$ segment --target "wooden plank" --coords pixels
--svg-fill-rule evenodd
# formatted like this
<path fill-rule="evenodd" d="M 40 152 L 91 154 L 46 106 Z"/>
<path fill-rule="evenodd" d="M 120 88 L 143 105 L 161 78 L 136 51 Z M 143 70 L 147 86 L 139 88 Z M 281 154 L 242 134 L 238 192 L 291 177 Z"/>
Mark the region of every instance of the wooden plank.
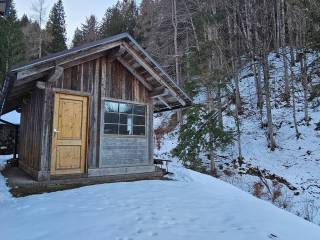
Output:
<path fill-rule="evenodd" d="M 137 62 L 143 66 L 160 84 L 165 86 L 170 92 L 174 97 L 176 97 L 179 102 L 184 106 L 186 105 L 186 102 L 181 98 L 178 95 L 173 88 L 160 77 L 158 73 L 156 73 L 150 65 L 136 53 L 136 51 L 132 49 L 128 43 L 124 42 L 123 41 L 123 45 L 131 55 L 135 58 Z"/>
<path fill-rule="evenodd" d="M 71 68 L 71 88 L 69 89 L 74 90 L 80 90 L 80 81 L 78 79 L 78 66 L 75 66 Z"/>
<path fill-rule="evenodd" d="M 147 128 L 146 128 L 148 132 L 148 151 L 150 164 L 153 164 L 154 147 L 153 144 L 154 139 L 153 134 L 154 136 L 153 121 L 153 102 L 151 98 L 150 101 L 148 105 L 148 115 Z"/>
<path fill-rule="evenodd" d="M 90 92 L 88 88 L 88 86 L 87 82 L 89 81 L 89 63 L 84 63 L 83 66 L 82 78 L 83 80 L 83 90 L 81 91 Z"/>
<path fill-rule="evenodd" d="M 18 80 L 23 79 L 42 72 L 49 70 L 54 68 L 53 63 L 53 61 L 55 65 L 65 66 L 68 67 L 68 63 L 72 62 L 75 64 L 73 65 L 69 65 L 69 67 L 83 63 L 81 62 L 76 62 L 79 60 L 84 59 L 87 57 L 93 56 L 95 54 L 97 54 L 103 52 L 121 45 L 122 41 L 119 41 L 111 43 L 101 46 L 95 47 L 91 49 L 87 50 L 82 50 L 78 52 L 65 55 L 66 56 L 59 56 L 58 59 L 53 58 L 45 62 L 32 64 L 19 68 L 14 69 L 11 71 L 16 72 L 18 72 L 18 76 L 17 78 Z M 98 56 L 94 56 L 95 60 Z M 87 58 L 86 61 L 88 61 Z"/>
<path fill-rule="evenodd" d="M 97 157 L 98 143 L 98 131 L 97 133 L 98 127 L 98 100 L 99 92 L 98 94 L 99 86 L 99 80 L 100 74 L 99 76 L 100 66 L 100 61 L 101 60 L 97 59 L 94 65 L 92 70 L 94 70 L 93 75 L 91 91 L 90 103 L 89 108 L 89 125 L 90 129 L 89 138 L 88 164 L 91 166 L 97 166 L 97 161 L 98 161 Z"/>
<path fill-rule="evenodd" d="M 64 68 L 60 66 L 56 66 L 53 74 L 50 76 L 49 77 L 47 81 L 48 82 L 53 83 L 59 79 L 61 76 L 62 78 L 62 76 L 64 72 Z"/>
<path fill-rule="evenodd" d="M 153 91 L 150 96 L 152 98 L 156 98 L 160 96 L 161 97 L 169 95 L 169 91 L 166 89 L 162 89 L 158 91 Z"/>
<path fill-rule="evenodd" d="M 107 86 L 107 82 L 110 81 L 111 75 L 111 61 L 107 58 L 105 57 L 101 59 L 101 78 L 100 97 L 100 116 L 99 120 L 100 126 L 99 131 L 98 133 L 100 138 L 99 145 L 99 163 L 95 166 L 92 167 L 101 167 L 102 157 L 103 156 L 101 152 L 103 140 L 104 132 L 104 97 L 106 96 Z M 91 166 L 88 167 L 91 168 Z"/>
<path fill-rule="evenodd" d="M 80 79 L 80 90 L 81 92 L 85 90 L 83 88 L 84 74 L 83 76 L 84 72 L 84 66 L 83 68 L 84 64 L 79 65 L 81 66 Z"/>
<path fill-rule="evenodd" d="M 90 55 L 86 57 L 81 58 L 75 61 L 69 62 L 62 65 L 63 67 L 68 68 L 84 64 L 84 63 L 94 61 L 97 59 L 109 54 L 108 52 L 113 50 L 110 50 L 106 51 L 100 52 L 96 54 Z"/>
<path fill-rule="evenodd" d="M 76 65 L 80 63 L 74 61 L 78 60 L 82 59 L 86 57 L 95 56 L 92 54 L 96 54 L 103 53 L 100 55 L 96 55 L 95 58 L 94 58 L 88 61 L 91 61 L 100 57 L 101 56 L 105 55 L 105 51 L 112 49 L 116 47 L 121 46 L 122 41 L 118 41 L 116 42 L 107 44 L 102 46 L 96 47 L 96 48 L 92 50 L 83 51 L 78 55 L 80 56 L 72 56 L 69 58 L 65 60 L 58 61 L 60 66 L 68 63 L 70 62 L 74 62 Z"/>
<path fill-rule="evenodd" d="M 163 99 L 164 98 L 160 96 L 156 97 L 167 107 L 170 109 L 172 109 L 172 107 Z"/>
<path fill-rule="evenodd" d="M 117 59 L 125 68 L 141 82 L 149 91 L 152 91 L 153 89 L 153 87 L 148 83 L 147 82 L 134 68 L 130 66 L 128 62 L 127 62 L 123 59 L 120 57 L 117 58 Z"/>
<path fill-rule="evenodd" d="M 121 86 L 120 85 L 121 89 L 121 99 L 125 100 L 127 96 L 126 91 L 127 74 L 127 71 L 122 71 Z"/>
<path fill-rule="evenodd" d="M 71 87 L 72 82 L 71 75 L 72 68 L 67 68 L 66 70 L 65 68 L 63 80 L 63 84 L 62 88 L 63 88 L 67 89 L 72 90 Z"/>
<path fill-rule="evenodd" d="M 44 101 L 42 111 L 42 118 L 41 127 L 42 131 L 41 138 L 41 144 L 40 165 L 40 171 L 44 173 L 40 180 L 48 180 L 50 177 L 49 171 L 50 167 L 50 162 L 51 156 L 50 158 L 51 150 L 51 138 L 52 120 L 53 98 L 52 89 L 52 84 L 50 83 L 46 83 L 45 88 L 43 95 Z"/>
<path fill-rule="evenodd" d="M 111 61 L 110 62 L 108 58 L 107 60 L 106 71 L 107 76 L 106 77 L 105 93 L 105 97 L 111 97 L 112 81 L 112 65 L 113 65 Z"/>
<path fill-rule="evenodd" d="M 88 92 L 87 92 L 72 90 L 59 88 L 53 87 L 52 90 L 54 92 L 64 93 L 67 94 L 83 96 L 89 96 L 92 94 Z M 36 86 L 39 90 L 40 89 L 44 90 L 46 85 L 45 82 L 41 82 L 39 80 L 36 84 Z"/>

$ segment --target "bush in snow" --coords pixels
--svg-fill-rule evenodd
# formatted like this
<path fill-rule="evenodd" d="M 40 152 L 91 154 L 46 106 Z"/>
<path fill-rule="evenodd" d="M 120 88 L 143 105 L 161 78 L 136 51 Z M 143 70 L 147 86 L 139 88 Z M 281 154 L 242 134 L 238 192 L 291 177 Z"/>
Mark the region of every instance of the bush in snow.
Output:
<path fill-rule="evenodd" d="M 211 162 L 211 173 L 215 173 L 215 151 L 222 149 L 230 143 L 232 139 L 232 133 L 219 128 L 216 118 L 215 110 L 210 112 L 203 104 L 198 104 L 190 108 L 186 115 L 186 121 L 181 126 L 178 133 L 178 145 L 172 150 L 172 154 L 180 159 L 186 167 L 196 170 L 204 171 L 203 162 L 207 159 Z"/>

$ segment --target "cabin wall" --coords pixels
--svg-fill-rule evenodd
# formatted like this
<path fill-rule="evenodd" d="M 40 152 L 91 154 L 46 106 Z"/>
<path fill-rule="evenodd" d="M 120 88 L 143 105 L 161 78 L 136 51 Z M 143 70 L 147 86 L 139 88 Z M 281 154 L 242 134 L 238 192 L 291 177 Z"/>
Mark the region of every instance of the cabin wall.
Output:
<path fill-rule="evenodd" d="M 22 169 L 23 169 L 31 175 L 37 178 L 37 173 L 40 169 L 41 147 L 41 142 L 42 130 L 41 125 L 43 117 L 42 110 L 43 112 L 43 94 L 41 90 L 37 90 L 32 93 L 30 98 L 24 99 L 21 111 L 20 133 L 19 138 L 19 163 Z"/>
<path fill-rule="evenodd" d="M 99 166 L 102 167 L 113 168 L 113 174 L 118 172 L 121 173 L 123 169 L 118 170 L 121 167 L 126 169 L 126 173 L 138 170 L 134 166 L 146 166 L 152 164 L 149 152 L 150 137 L 152 140 L 152 132 L 149 133 L 148 126 L 153 123 L 149 121 L 149 117 L 151 108 L 149 106 L 150 102 L 149 97 L 149 92 L 123 65 L 116 60 L 109 64 L 107 60 L 105 70 L 111 75 L 106 74 L 106 77 L 102 77 L 102 85 L 106 88 L 102 90 L 101 99 L 101 108 L 103 113 L 104 100 L 112 100 L 120 102 L 146 105 L 147 109 L 146 124 L 146 136 L 117 136 L 104 134 L 103 129 L 103 117 L 101 120 L 101 137 L 100 162 Z"/>
<path fill-rule="evenodd" d="M 152 141 L 153 143 L 152 114 L 152 103 L 149 97 L 149 91 L 128 71 L 116 60 L 110 62 L 108 56 L 104 56 L 66 69 L 62 77 L 56 81 L 52 87 L 57 90 L 70 90 L 89 95 L 88 132 L 88 148 L 87 152 L 89 169 L 94 169 L 115 167 L 116 168 L 127 166 L 136 166 L 153 165 L 152 160 L 153 150 Z M 122 136 L 111 136 L 103 134 L 103 120 L 104 100 L 109 99 L 145 104 L 148 108 L 147 118 L 146 137 Z M 118 174 L 114 170 L 110 173 Z"/>

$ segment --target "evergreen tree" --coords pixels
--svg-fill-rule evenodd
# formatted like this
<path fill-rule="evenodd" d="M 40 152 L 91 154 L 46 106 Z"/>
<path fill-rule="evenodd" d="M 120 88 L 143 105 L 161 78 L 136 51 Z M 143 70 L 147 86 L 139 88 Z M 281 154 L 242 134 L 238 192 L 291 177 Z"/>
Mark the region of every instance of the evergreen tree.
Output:
<path fill-rule="evenodd" d="M 78 28 L 76 28 L 72 42 L 72 46 L 75 47 L 79 46 L 84 43 L 84 38 L 82 30 L 81 30 Z"/>
<path fill-rule="evenodd" d="M 99 24 L 95 16 L 93 15 L 92 15 L 88 18 L 87 18 L 85 23 L 83 25 L 82 23 L 81 29 L 77 28 L 74 35 L 73 43 L 73 47 L 75 47 L 85 43 L 92 42 L 98 40 L 99 34 Z"/>
<path fill-rule="evenodd" d="M 222 149 L 230 143 L 232 139 L 232 135 L 231 132 L 225 131 L 219 127 L 219 124 L 217 120 L 217 115 L 216 111 L 208 111 L 207 107 L 202 104 L 198 104 L 189 109 L 186 115 L 186 122 L 180 127 L 178 140 L 178 145 L 172 150 L 172 154 L 180 159 L 185 167 L 195 170 L 204 172 L 206 171 L 202 161 L 204 156 L 206 154 L 211 162 L 212 175 L 215 173 L 215 163 L 214 154 L 217 150 Z"/>
<path fill-rule="evenodd" d="M 66 34 L 65 17 L 65 13 L 63 5 L 62 0 L 58 0 L 53 6 L 53 7 L 50 12 L 49 19 L 47 23 L 46 30 L 49 36 L 49 40 L 47 44 L 46 49 L 47 53 L 53 53 L 61 51 L 67 49 L 66 40 Z"/>
<path fill-rule="evenodd" d="M 20 22 L 18 21 L 16 12 L 13 1 L 9 0 L 8 3 L 8 9 L 7 14 L 5 18 L 0 18 L 0 84 L 2 85 L 5 75 L 12 66 L 12 65 L 16 64 L 24 59 L 25 55 L 25 47 L 23 39 L 23 34 L 20 28 Z"/>
<path fill-rule="evenodd" d="M 129 0 L 121 2 L 118 0 L 117 4 L 110 8 L 108 8 L 102 21 L 100 32 L 101 38 L 109 37 L 110 36 L 124 32 L 127 32 L 134 36 L 135 34 L 135 30 L 137 23 L 138 12 L 138 8 L 134 0 Z"/>

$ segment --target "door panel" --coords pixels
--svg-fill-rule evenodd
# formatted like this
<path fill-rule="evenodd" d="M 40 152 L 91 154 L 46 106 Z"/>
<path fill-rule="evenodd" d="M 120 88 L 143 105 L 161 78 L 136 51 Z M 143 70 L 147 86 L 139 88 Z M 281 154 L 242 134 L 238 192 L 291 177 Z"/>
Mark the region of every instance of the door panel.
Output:
<path fill-rule="evenodd" d="M 55 93 L 55 99 L 53 129 L 52 154 L 51 165 L 51 175 L 74 174 L 80 174 L 85 172 L 85 171 L 87 140 L 87 97 Z"/>
<path fill-rule="evenodd" d="M 60 99 L 59 110 L 59 119 L 58 128 L 60 129 L 60 133 L 58 133 L 58 139 L 61 140 L 69 139 L 76 140 L 81 140 L 82 127 L 81 125 L 82 121 L 83 107 L 83 101 L 72 100 L 66 99 Z"/>

